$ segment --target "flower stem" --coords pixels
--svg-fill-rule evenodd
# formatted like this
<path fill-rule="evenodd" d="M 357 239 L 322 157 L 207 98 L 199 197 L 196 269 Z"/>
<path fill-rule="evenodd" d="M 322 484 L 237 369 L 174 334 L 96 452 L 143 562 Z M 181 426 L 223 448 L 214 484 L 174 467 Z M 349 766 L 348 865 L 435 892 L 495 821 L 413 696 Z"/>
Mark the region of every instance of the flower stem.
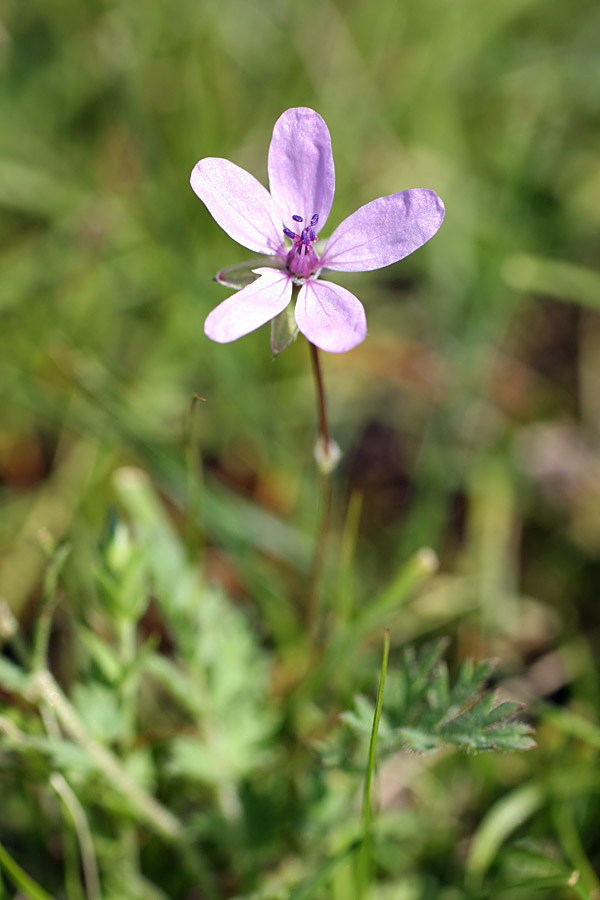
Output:
<path fill-rule="evenodd" d="M 384 642 L 380 677 L 370 741 L 363 795 L 361 846 L 357 860 L 356 894 L 357 900 L 361 900 L 365 896 L 368 884 L 371 859 L 371 834 L 372 806 L 372 784 L 376 760 L 376 747 L 388 664 L 390 645 L 390 636 L 389 627 L 384 630 Z"/>
<path fill-rule="evenodd" d="M 320 592 L 322 575 L 325 564 L 331 517 L 332 496 L 331 475 L 327 473 L 321 473 L 320 477 L 321 485 L 321 513 L 313 560 L 307 606 L 307 624 L 315 646 L 319 644 L 323 637 L 321 633 L 321 611 Z"/>
<path fill-rule="evenodd" d="M 307 605 L 307 624 L 313 640 L 319 641 L 320 626 L 319 603 L 320 585 L 325 562 L 331 516 L 332 495 L 331 474 L 339 458 L 339 449 L 335 443 L 331 441 L 327 415 L 324 382 L 321 368 L 318 348 L 309 341 L 309 346 L 315 382 L 319 429 L 319 439 L 315 448 L 315 456 L 319 470 L 321 486 L 321 516 L 316 541 Z"/>
<path fill-rule="evenodd" d="M 5 870 L 13 884 L 24 892 L 32 900 L 53 900 L 52 896 L 48 893 L 23 870 L 9 854 L 1 843 L 0 845 L 0 868 Z"/>
<path fill-rule="evenodd" d="M 327 419 L 324 383 L 321 368 L 318 348 L 313 343 L 309 342 L 316 387 L 318 408 L 319 424 L 319 429 L 325 455 L 329 455 L 330 433 Z"/>

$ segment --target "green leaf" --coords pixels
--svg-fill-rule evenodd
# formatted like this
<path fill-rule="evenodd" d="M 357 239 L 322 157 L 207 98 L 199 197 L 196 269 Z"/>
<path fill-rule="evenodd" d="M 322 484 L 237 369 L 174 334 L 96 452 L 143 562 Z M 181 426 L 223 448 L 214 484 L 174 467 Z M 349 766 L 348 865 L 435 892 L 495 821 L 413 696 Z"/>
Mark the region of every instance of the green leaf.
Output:
<path fill-rule="evenodd" d="M 82 642 L 88 651 L 92 659 L 97 666 L 105 679 L 111 684 L 116 684 L 120 677 L 122 666 L 115 652 L 106 641 L 101 638 L 92 631 L 84 626 L 80 626 L 78 634 Z"/>
<path fill-rule="evenodd" d="M 4 869 L 12 882 L 24 895 L 31 900 L 53 900 L 52 896 L 49 894 L 21 868 L 5 849 L 1 844 L 0 846 L 0 867 Z"/>
<path fill-rule="evenodd" d="M 123 734 L 124 724 L 116 692 L 112 689 L 97 683 L 84 684 L 79 683 L 74 686 L 72 697 L 73 703 L 91 735 L 105 744 L 109 744 L 121 738 Z"/>
<path fill-rule="evenodd" d="M 0 656 L 0 684 L 5 690 L 23 693 L 27 686 L 28 678 L 27 674 L 20 668 L 8 660 Z"/>
<path fill-rule="evenodd" d="M 134 470 L 121 473 L 119 484 L 131 521 L 131 529 L 145 549 L 145 564 L 152 593 L 177 641 L 178 663 L 146 650 L 138 651 L 135 666 L 157 679 L 192 720 L 195 733 L 176 738 L 170 745 L 170 772 L 202 782 L 222 785 L 245 777 L 266 760 L 265 749 L 275 721 L 271 708 L 265 700 L 269 693 L 270 662 L 245 615 L 220 591 L 207 586 L 195 565 L 188 560 L 185 546 L 174 529 L 167 513 L 146 477 Z"/>
<path fill-rule="evenodd" d="M 568 896 L 575 896 L 588 900 L 594 893 L 587 890 L 580 872 L 560 859 L 549 855 L 547 849 L 542 846 L 537 848 L 530 839 L 498 851 L 495 861 L 501 873 L 495 882 L 500 890 L 509 892 L 524 888 L 536 892 L 553 887 L 570 889 Z"/>
<path fill-rule="evenodd" d="M 492 806 L 477 829 L 472 839 L 466 864 L 466 875 L 473 884 L 479 884 L 482 880 L 505 840 L 530 817 L 538 810 L 544 801 L 545 794 L 542 786 L 535 783 L 523 784 L 505 795 Z"/>
<path fill-rule="evenodd" d="M 93 763 L 82 749 L 77 745 L 67 740 L 27 734 L 19 729 L 7 720 L 0 722 L 0 733 L 3 747 L 17 751 L 22 756 L 40 755 L 47 758 L 56 769 L 71 773 L 87 774 L 93 769 Z"/>
<path fill-rule="evenodd" d="M 593 310 L 600 309 L 600 276 L 597 271 L 589 267 L 579 266 L 567 261 L 551 259 L 525 254 L 514 254 L 506 259 L 503 269 L 504 278 L 509 285 L 518 290 L 558 298 L 562 301 L 571 301 Z"/>
<path fill-rule="evenodd" d="M 381 755 L 386 755 L 402 747 L 420 753 L 430 752 L 448 744 L 471 750 L 508 750 L 529 749 L 535 746 L 530 725 L 512 719 L 520 705 L 508 701 L 497 704 L 495 692 L 484 689 L 494 667 L 494 660 L 485 660 L 477 664 L 467 660 L 460 666 L 455 682 L 451 685 L 447 665 L 441 658 L 446 642 L 439 641 L 424 648 L 418 653 L 410 647 L 405 650 L 398 672 L 389 673 L 390 690 L 386 697 L 381 728 Z M 342 718 L 351 729 L 363 733 L 368 729 L 373 713 L 372 703 L 359 696 L 352 711 L 344 714 Z"/>

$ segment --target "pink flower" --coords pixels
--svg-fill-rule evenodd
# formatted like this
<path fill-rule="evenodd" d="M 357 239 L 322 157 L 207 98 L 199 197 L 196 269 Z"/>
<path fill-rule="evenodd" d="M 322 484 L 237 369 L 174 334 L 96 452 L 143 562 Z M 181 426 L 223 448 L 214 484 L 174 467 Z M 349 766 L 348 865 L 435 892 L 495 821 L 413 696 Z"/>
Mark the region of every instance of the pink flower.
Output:
<path fill-rule="evenodd" d="M 259 277 L 222 302 L 206 317 L 205 334 L 214 341 L 224 343 L 236 340 L 284 312 L 292 299 L 294 286 L 298 286 L 294 322 L 308 340 L 324 351 L 338 353 L 350 350 L 364 340 L 367 332 L 365 311 L 361 302 L 347 289 L 319 277 L 324 270 L 344 272 L 369 271 L 395 263 L 423 245 L 440 229 L 444 216 L 444 205 L 434 191 L 426 189 L 407 190 L 371 201 L 344 220 L 332 233 L 320 257 L 315 248 L 332 206 L 335 184 L 335 176 L 329 131 L 323 119 L 312 109 L 300 107 L 286 110 L 276 122 L 268 154 L 270 193 L 249 173 L 226 159 L 208 157 L 199 161 L 191 173 L 191 185 L 218 224 L 240 244 L 271 259 L 251 271 Z"/>

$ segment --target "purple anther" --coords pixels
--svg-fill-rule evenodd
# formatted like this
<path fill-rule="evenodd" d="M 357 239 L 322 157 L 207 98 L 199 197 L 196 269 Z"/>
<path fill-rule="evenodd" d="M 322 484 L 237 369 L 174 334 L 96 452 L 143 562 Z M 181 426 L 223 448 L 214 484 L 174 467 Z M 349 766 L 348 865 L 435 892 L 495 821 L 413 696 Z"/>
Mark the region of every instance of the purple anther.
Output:
<path fill-rule="evenodd" d="M 303 222 L 303 218 L 299 215 L 293 215 L 292 217 L 294 221 L 299 222 Z"/>
<path fill-rule="evenodd" d="M 297 235 L 287 227 L 284 227 L 283 231 L 284 235 L 293 241 L 296 239 Z"/>
<path fill-rule="evenodd" d="M 312 217 L 311 220 L 310 225 L 314 227 L 317 224 L 319 220 L 319 214 L 315 213 Z"/>
<path fill-rule="evenodd" d="M 311 241 L 315 242 L 319 239 L 318 238 L 315 232 L 311 226 L 307 226 L 305 230 L 309 235 Z"/>

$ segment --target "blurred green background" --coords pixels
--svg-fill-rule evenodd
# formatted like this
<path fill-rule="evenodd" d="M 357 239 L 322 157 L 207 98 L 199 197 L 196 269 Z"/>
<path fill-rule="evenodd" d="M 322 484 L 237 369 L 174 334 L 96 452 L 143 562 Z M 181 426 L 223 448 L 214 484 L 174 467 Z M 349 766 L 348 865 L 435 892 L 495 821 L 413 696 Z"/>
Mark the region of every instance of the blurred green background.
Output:
<path fill-rule="evenodd" d="M 370 331 L 366 342 L 347 356 L 323 356 L 333 434 L 345 453 L 336 479 L 328 588 L 350 618 L 399 573 L 415 552 L 430 546 L 440 559 L 440 571 L 391 621 L 395 644 L 441 632 L 452 635 L 451 658 L 499 656 L 502 683 L 539 718 L 538 750 L 519 757 L 488 757 L 443 764 L 457 804 L 442 843 L 416 854 L 414 887 L 393 897 L 462 897 L 458 868 L 469 836 L 495 797 L 529 779 L 596 767 L 598 737 L 585 739 L 538 711 L 549 701 L 586 723 L 597 723 L 600 560 L 600 274 L 597 267 L 600 218 L 600 7 L 585 1 L 367 0 L 231 0 L 145 4 L 131 0 L 9 0 L 0 6 L 0 491 L 0 592 L 28 634 L 34 629 L 47 559 L 47 534 L 71 548 L 50 651 L 65 690 L 77 678 L 76 621 L 99 624 L 102 606 L 93 577 L 98 545 L 114 510 L 127 519 L 122 467 L 139 467 L 192 562 L 244 615 L 277 662 L 269 702 L 276 710 L 303 648 L 300 623 L 319 511 L 318 482 L 312 458 L 316 417 L 307 346 L 301 339 L 273 362 L 267 327 L 227 347 L 213 344 L 203 335 L 203 319 L 227 292 L 211 280 L 216 271 L 250 256 L 219 229 L 189 187 L 189 172 L 202 156 L 225 156 L 266 182 L 266 156 L 273 124 L 284 109 L 300 104 L 317 109 L 331 130 L 338 182 L 330 229 L 364 202 L 405 188 L 432 187 L 446 202 L 446 220 L 439 234 L 413 257 L 380 272 L 339 279 L 365 303 Z M 586 870 L 588 895 L 597 887 L 592 867 L 599 859 L 596 792 L 590 789 L 563 821 L 565 795 L 540 803 L 533 833 L 569 866 Z M 28 855 L 25 838 L 33 807 L 19 814 L 21 864 L 44 858 L 44 837 Z M 375 622 L 374 638 L 355 653 L 371 675 L 383 622 Z M 257 881 L 239 872 L 221 887 L 223 895 L 241 893 Z M 344 554 L 353 520 L 358 522 L 351 569 Z M 347 697 L 364 684 L 347 674 L 338 678 Z M 146 614 L 144 633 L 163 632 Z M 170 896 L 202 896 L 178 885 Z M 0 811 L 0 838 L 12 830 Z"/>

